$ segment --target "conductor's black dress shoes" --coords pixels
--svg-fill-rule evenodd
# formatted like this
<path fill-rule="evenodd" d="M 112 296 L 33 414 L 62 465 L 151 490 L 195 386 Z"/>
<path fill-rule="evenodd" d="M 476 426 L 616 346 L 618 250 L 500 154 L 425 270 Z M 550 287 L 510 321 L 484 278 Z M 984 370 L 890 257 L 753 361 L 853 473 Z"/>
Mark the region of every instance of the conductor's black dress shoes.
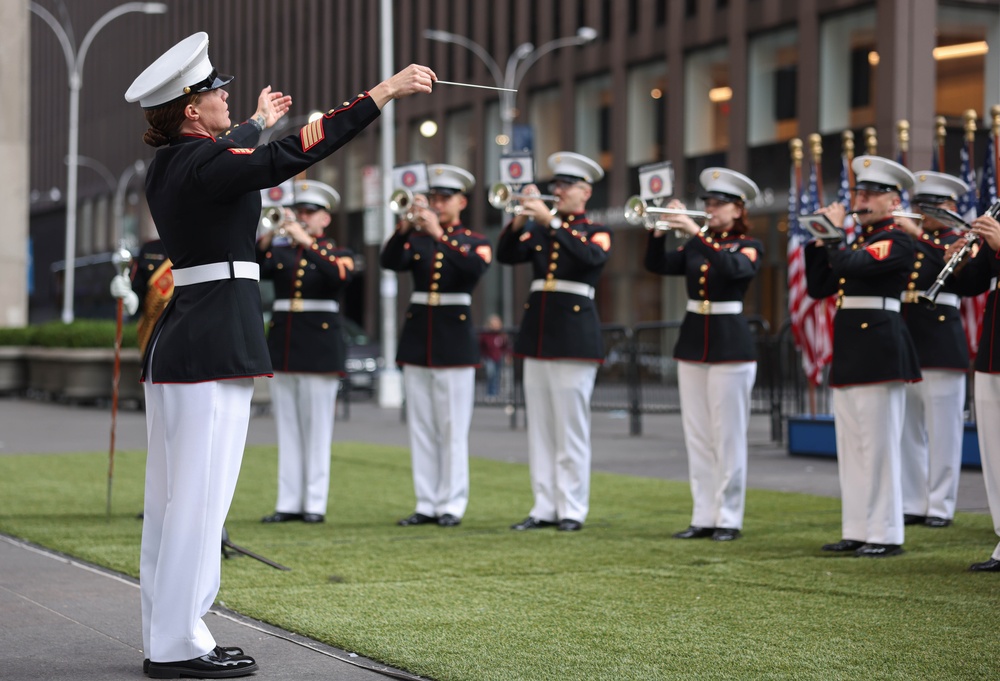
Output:
<path fill-rule="evenodd" d="M 197 678 L 230 678 L 248 675 L 258 670 L 255 660 L 251 657 L 244 655 L 231 656 L 227 654 L 219 647 L 202 656 L 188 660 L 175 662 L 149 662 L 147 673 L 150 678 L 178 678 L 182 677 Z"/>
<path fill-rule="evenodd" d="M 231 657 L 239 656 L 243 656 L 244 652 L 242 648 L 233 646 L 231 647 L 221 647 L 217 646 L 213 652 L 218 655 L 227 655 Z M 143 673 L 148 674 L 150 663 L 149 657 L 143 660 Z"/>
<path fill-rule="evenodd" d="M 991 558 L 984 562 L 972 564 L 969 568 L 969 571 L 984 572 L 1000 572 L 1000 561 L 991 557 Z"/>

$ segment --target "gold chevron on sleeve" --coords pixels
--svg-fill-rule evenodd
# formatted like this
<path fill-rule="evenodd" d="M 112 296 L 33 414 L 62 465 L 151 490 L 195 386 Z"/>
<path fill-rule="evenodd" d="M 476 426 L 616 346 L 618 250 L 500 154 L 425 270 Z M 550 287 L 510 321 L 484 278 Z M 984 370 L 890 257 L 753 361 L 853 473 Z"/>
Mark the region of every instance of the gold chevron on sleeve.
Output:
<path fill-rule="evenodd" d="M 302 150 L 305 152 L 323 140 L 325 136 L 325 132 L 323 126 L 323 119 L 320 118 L 303 127 L 300 132 L 300 138 L 302 145 Z"/>

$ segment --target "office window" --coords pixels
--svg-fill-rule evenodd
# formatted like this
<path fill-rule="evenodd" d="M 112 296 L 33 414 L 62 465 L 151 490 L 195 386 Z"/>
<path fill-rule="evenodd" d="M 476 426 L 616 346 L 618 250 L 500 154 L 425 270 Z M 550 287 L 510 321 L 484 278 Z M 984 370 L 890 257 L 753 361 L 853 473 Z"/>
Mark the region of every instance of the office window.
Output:
<path fill-rule="evenodd" d="M 549 170 L 545 163 L 548 156 L 565 148 L 562 132 L 563 128 L 563 111 L 560 105 L 560 92 L 557 86 L 533 92 L 529 106 L 529 120 L 532 130 L 536 179 L 544 179 L 550 176 Z"/>
<path fill-rule="evenodd" d="M 471 136 L 473 130 L 472 119 L 472 112 L 469 108 L 448 113 L 443 131 L 445 135 L 445 163 L 452 164 L 473 172 L 474 149 L 475 143 Z"/>
<path fill-rule="evenodd" d="M 749 145 L 753 146 L 791 139 L 798 134 L 796 95 L 798 52 L 798 33 L 794 28 L 778 32 L 765 34 L 751 40 L 749 45 L 748 132 Z"/>
<path fill-rule="evenodd" d="M 966 109 L 975 109 L 981 119 L 988 118 L 989 107 L 1000 102 L 1000 13 L 995 9 L 971 9 L 939 6 L 937 13 L 937 46 L 934 52 L 936 71 L 936 114 L 960 118 Z"/>
<path fill-rule="evenodd" d="M 627 118 L 627 139 L 626 162 L 630 167 L 661 160 L 666 157 L 665 138 L 667 90 L 666 65 L 663 60 L 630 69 L 628 75 L 626 112 Z"/>
<path fill-rule="evenodd" d="M 439 162 L 439 159 L 435 158 L 434 145 L 434 137 L 426 137 L 420 132 L 420 128 L 425 119 L 421 119 L 411 123 L 409 134 L 409 153 L 407 159 L 397 159 L 398 163 L 418 162 L 422 161 L 429 164 Z"/>
<path fill-rule="evenodd" d="M 729 52 L 726 46 L 691 53 L 685 64 L 685 156 L 701 155 L 725 149 L 728 145 L 728 122 L 732 92 L 729 79 Z"/>
<path fill-rule="evenodd" d="M 604 168 L 610 167 L 611 140 L 610 117 L 612 99 L 610 74 L 581 80 L 577 87 L 575 112 L 576 122 L 576 134 L 575 151 L 595 160 Z"/>
<path fill-rule="evenodd" d="M 371 159 L 368 155 L 369 151 L 364 144 L 346 144 L 337 154 L 345 156 L 345 175 L 342 186 L 331 185 L 341 194 L 341 201 L 343 206 L 348 212 L 359 211 L 364 208 L 364 166 L 371 163 Z M 397 163 L 405 163 L 409 159 L 397 159 Z"/>
<path fill-rule="evenodd" d="M 820 30 L 820 103 L 819 112 L 821 133 L 837 132 L 847 128 L 855 128 L 874 124 L 874 99 L 873 94 L 874 72 L 878 63 L 875 25 L 877 16 L 873 7 L 859 11 L 838 15 L 823 21 Z"/>

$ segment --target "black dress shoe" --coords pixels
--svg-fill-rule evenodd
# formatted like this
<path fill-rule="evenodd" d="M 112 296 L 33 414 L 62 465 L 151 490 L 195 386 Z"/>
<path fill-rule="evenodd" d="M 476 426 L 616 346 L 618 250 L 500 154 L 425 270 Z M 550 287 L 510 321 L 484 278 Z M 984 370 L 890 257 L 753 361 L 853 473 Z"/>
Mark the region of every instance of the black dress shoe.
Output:
<path fill-rule="evenodd" d="M 732 541 L 737 539 L 742 535 L 738 529 L 730 528 L 716 528 L 710 538 L 715 541 Z"/>
<path fill-rule="evenodd" d="M 861 548 L 864 544 L 864 542 L 854 540 L 844 539 L 836 543 L 826 544 L 822 546 L 822 551 L 839 552 L 854 552 Z"/>
<path fill-rule="evenodd" d="M 213 651 L 216 655 L 227 655 L 232 657 L 245 655 L 243 649 L 239 647 L 221 647 L 217 646 Z M 150 659 L 146 657 L 143 661 L 143 673 L 148 674 L 150 663 Z"/>
<path fill-rule="evenodd" d="M 925 519 L 924 523 L 927 527 L 938 528 L 942 528 L 950 526 L 953 523 L 952 519 L 929 516 Z"/>
<path fill-rule="evenodd" d="M 261 519 L 261 523 L 278 523 L 303 520 L 303 515 L 299 513 L 274 512 L 273 514 L 266 516 Z"/>
<path fill-rule="evenodd" d="M 462 519 L 454 515 L 446 513 L 437 519 L 437 525 L 444 527 L 452 527 L 460 525 Z"/>
<path fill-rule="evenodd" d="M 150 662 L 147 673 L 150 678 L 178 678 L 182 677 L 201 678 L 230 678 L 248 675 L 258 670 L 255 660 L 251 657 L 244 655 L 232 656 L 218 653 L 221 649 L 217 648 L 202 656 L 190 660 L 175 662 Z"/>
<path fill-rule="evenodd" d="M 407 526 L 437 523 L 438 519 L 437 517 L 428 516 L 420 513 L 413 513 L 412 515 L 398 521 L 397 524 L 401 526 Z"/>
<path fill-rule="evenodd" d="M 531 530 L 557 526 L 559 523 L 552 521 L 540 520 L 529 516 L 529 517 L 517 524 L 511 525 L 510 529 L 518 531 Z"/>
<path fill-rule="evenodd" d="M 924 524 L 926 520 L 926 516 L 913 514 L 904 514 L 903 518 L 904 526 L 916 525 L 920 524 Z"/>
<path fill-rule="evenodd" d="M 682 539 L 691 539 L 712 537 L 716 528 L 692 526 L 686 529 L 671 535 L 675 538 Z"/>
<path fill-rule="evenodd" d="M 564 519 L 559 522 L 557 529 L 559 531 L 578 531 L 582 529 L 583 525 L 580 521 L 569 519 Z"/>
<path fill-rule="evenodd" d="M 302 515 L 302 521 L 306 523 L 323 523 L 325 519 L 323 514 L 307 513 Z"/>
<path fill-rule="evenodd" d="M 862 557 L 879 558 L 899 555 L 905 552 L 900 545 L 896 545 L 869 543 L 866 543 L 855 551 L 855 557 Z"/>
<path fill-rule="evenodd" d="M 1000 572 L 1000 561 L 991 557 L 991 558 L 986 561 L 972 564 L 969 568 L 969 571 L 982 572 Z"/>

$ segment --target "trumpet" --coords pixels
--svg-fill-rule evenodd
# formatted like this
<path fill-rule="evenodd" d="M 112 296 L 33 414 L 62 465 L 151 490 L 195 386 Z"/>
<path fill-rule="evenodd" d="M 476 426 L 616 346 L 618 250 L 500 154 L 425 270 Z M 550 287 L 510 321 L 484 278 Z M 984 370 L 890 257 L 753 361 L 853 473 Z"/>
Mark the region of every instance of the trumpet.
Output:
<path fill-rule="evenodd" d="M 663 231 L 672 230 L 680 237 L 684 231 L 671 226 L 668 219 L 661 219 L 657 216 L 687 216 L 694 220 L 702 220 L 706 222 L 700 227 L 703 233 L 707 228 L 707 223 L 710 217 L 708 212 L 667 208 L 656 206 L 651 206 L 637 194 L 627 200 L 624 211 L 624 218 L 629 224 L 640 225 L 651 231 Z"/>
<path fill-rule="evenodd" d="M 284 207 L 276 206 L 269 206 L 262 209 L 259 221 L 258 231 L 260 234 L 273 233 L 273 236 L 286 236 L 286 230 L 281 226 L 285 219 Z"/>
<path fill-rule="evenodd" d="M 961 222 L 964 227 L 964 235 L 965 243 L 949 259 L 931 286 L 918 298 L 923 302 L 935 305 L 937 297 L 947 280 L 980 240 L 979 236 L 973 232 L 971 226 L 956 214 L 946 210 L 946 216 L 949 222 Z M 995 218 L 1000 214 L 1000 200 L 985 211 L 984 215 Z M 954 228 L 959 226 L 955 223 Z"/>
<path fill-rule="evenodd" d="M 522 201 L 526 199 L 539 199 L 546 203 L 551 202 L 550 212 L 554 216 L 556 212 L 556 204 L 558 197 L 550 195 L 515 192 L 509 183 L 498 182 L 491 186 L 488 197 L 488 201 L 494 208 L 503 209 L 507 212 L 516 216 L 523 213 Z"/>
<path fill-rule="evenodd" d="M 390 210 L 406 222 L 415 223 L 417 217 L 416 208 L 428 208 L 426 201 L 422 196 L 418 198 L 409 189 L 403 188 L 398 188 L 392 192 L 387 203 Z"/>

